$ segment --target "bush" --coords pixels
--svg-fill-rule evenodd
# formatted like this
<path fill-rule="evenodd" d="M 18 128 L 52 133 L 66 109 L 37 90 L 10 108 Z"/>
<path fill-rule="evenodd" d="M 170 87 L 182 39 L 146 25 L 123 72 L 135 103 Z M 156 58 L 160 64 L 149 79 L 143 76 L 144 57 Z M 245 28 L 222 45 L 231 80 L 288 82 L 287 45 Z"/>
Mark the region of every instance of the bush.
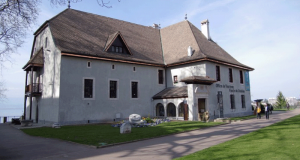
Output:
<path fill-rule="evenodd" d="M 146 117 L 148 118 L 145 118 L 145 121 L 148 123 L 154 123 L 154 122 L 150 117 Z"/>

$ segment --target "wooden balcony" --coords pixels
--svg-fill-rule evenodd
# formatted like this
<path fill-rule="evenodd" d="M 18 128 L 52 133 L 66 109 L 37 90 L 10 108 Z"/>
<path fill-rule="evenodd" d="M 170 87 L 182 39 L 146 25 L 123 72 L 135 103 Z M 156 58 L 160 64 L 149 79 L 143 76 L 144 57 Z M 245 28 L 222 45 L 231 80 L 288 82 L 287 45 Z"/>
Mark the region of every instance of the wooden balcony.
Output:
<path fill-rule="evenodd" d="M 33 83 L 32 85 L 30 84 L 26 86 L 25 90 L 25 94 L 30 95 L 32 92 L 32 95 L 33 97 L 38 96 L 40 96 L 42 92 L 42 83 Z"/>

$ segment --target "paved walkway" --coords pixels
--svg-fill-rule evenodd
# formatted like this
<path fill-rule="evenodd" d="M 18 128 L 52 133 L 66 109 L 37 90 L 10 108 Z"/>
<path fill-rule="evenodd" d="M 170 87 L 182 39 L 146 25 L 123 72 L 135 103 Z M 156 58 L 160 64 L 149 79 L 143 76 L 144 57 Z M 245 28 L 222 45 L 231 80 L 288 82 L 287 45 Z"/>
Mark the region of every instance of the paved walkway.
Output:
<path fill-rule="evenodd" d="M 60 140 L 29 136 L 17 129 L 7 124 L 0 124 L 0 159 L 56 159 L 101 159 L 105 160 L 114 159 L 126 159 L 130 160 L 141 159 L 151 159 L 155 160 L 166 159 L 166 160 L 190 154 L 209 147 L 238 137 L 261 128 L 283 120 L 296 115 L 300 114 L 300 110 L 299 108 L 295 110 L 287 112 L 274 112 L 270 116 L 269 120 L 264 119 L 265 117 L 261 119 L 253 119 L 219 126 L 210 128 L 183 133 L 142 141 L 104 148 L 97 149 L 87 146 L 64 141 Z"/>

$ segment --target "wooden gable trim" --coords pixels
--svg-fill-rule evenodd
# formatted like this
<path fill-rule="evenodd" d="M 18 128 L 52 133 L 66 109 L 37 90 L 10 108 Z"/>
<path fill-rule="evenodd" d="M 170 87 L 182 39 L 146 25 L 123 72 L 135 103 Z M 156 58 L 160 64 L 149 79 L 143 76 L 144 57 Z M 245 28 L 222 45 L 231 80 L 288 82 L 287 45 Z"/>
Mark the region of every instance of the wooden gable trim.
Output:
<path fill-rule="evenodd" d="M 94 59 L 107 61 L 118 62 L 132 64 L 144 65 L 149 66 L 164 67 L 166 66 L 162 64 L 147 63 L 143 62 L 141 62 L 126 60 L 115 59 L 109 58 L 99 57 L 91 56 L 83 55 L 73 54 L 69 53 L 61 52 L 61 55 L 64 56 L 68 56 L 82 58 Z"/>
<path fill-rule="evenodd" d="M 118 32 L 107 46 L 105 49 L 106 53 L 111 46 L 117 37 L 120 36 L 122 40 L 125 45 L 125 46 L 127 49 L 130 55 L 133 55 L 128 46 L 125 40 L 119 30 Z"/>

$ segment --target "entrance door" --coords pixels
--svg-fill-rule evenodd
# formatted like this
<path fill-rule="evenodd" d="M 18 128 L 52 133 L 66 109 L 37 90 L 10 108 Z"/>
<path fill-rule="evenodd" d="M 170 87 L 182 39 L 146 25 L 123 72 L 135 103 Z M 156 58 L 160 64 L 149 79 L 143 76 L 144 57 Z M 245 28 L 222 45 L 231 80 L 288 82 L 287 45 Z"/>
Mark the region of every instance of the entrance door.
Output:
<path fill-rule="evenodd" d="M 222 91 L 218 91 L 218 100 L 219 110 L 220 114 L 219 112 L 220 116 L 219 114 L 220 118 L 224 118 L 223 109 L 223 98 Z"/>
<path fill-rule="evenodd" d="M 200 122 L 203 118 L 204 112 L 206 111 L 205 106 L 205 99 L 204 98 L 200 98 L 199 100 L 198 98 L 198 120 L 200 120 Z"/>

